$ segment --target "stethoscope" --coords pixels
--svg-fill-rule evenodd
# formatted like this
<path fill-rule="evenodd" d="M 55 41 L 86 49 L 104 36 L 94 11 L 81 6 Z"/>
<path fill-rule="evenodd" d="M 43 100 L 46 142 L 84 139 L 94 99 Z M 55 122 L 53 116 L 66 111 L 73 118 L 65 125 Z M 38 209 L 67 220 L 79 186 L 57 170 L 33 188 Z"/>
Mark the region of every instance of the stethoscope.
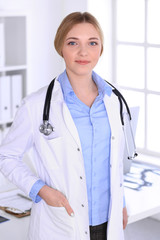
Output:
<path fill-rule="evenodd" d="M 112 85 L 112 84 L 105 80 L 112 88 L 113 93 L 117 96 L 120 104 L 120 116 L 122 127 L 123 128 L 126 142 L 126 145 L 128 153 L 128 159 L 132 159 L 136 157 L 138 155 L 136 151 L 136 147 L 133 133 L 132 128 L 130 122 L 132 120 L 130 111 L 127 103 L 125 99 L 122 94 L 118 91 L 119 90 Z M 49 85 L 47 91 L 45 99 L 44 107 L 43 112 L 43 122 L 40 126 L 39 128 L 40 132 L 46 136 L 50 135 L 53 131 L 54 133 L 54 127 L 50 124 L 49 119 L 50 108 L 52 93 L 55 81 L 56 78 L 54 78 Z M 129 144 L 129 143 L 125 126 L 125 123 L 123 111 L 123 102 L 125 106 L 127 111 L 129 127 L 131 141 L 131 144 Z M 132 145 L 131 147 L 129 146 Z"/>

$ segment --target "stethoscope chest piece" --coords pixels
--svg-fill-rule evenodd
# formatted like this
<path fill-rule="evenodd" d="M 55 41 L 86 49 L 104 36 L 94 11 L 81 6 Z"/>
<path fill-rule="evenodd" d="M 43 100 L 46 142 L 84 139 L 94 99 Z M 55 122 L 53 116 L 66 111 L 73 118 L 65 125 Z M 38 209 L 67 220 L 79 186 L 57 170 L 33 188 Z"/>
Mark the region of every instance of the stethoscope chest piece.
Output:
<path fill-rule="evenodd" d="M 50 105 L 52 93 L 53 85 L 54 87 L 55 78 L 54 78 L 49 85 L 48 89 L 47 90 L 44 106 L 43 113 L 43 123 L 40 125 L 39 130 L 40 132 L 46 136 L 50 135 L 50 134 L 55 131 L 54 130 L 53 126 L 49 123 L 49 117 Z"/>
<path fill-rule="evenodd" d="M 131 114 L 128 105 L 126 101 L 122 95 L 113 85 L 108 82 L 107 83 L 113 88 L 112 90 L 116 96 L 117 96 L 120 103 L 120 117 L 126 140 L 126 142 L 128 153 L 128 159 L 132 159 L 137 156 L 133 133 L 132 131 L 132 127 L 130 126 Z M 49 85 L 47 91 L 44 105 L 43 114 L 43 123 L 40 125 L 39 130 L 40 132 L 46 136 L 50 135 L 54 130 L 53 126 L 49 123 L 49 116 L 51 99 L 52 95 L 52 91 L 54 86 L 55 78 L 54 78 Z M 125 104 L 127 111 L 127 118 L 128 118 L 126 122 L 125 121 L 125 118 L 123 114 L 123 103 Z M 128 124 L 127 124 L 128 121 L 130 123 Z M 124 122 L 127 123 L 125 124 L 124 123 Z M 130 146 L 131 144 L 131 148 Z"/>
<path fill-rule="evenodd" d="M 42 122 L 44 123 L 42 124 L 41 124 L 39 128 L 40 132 L 47 136 L 51 134 L 54 130 L 54 129 L 50 123 L 46 120 Z"/>

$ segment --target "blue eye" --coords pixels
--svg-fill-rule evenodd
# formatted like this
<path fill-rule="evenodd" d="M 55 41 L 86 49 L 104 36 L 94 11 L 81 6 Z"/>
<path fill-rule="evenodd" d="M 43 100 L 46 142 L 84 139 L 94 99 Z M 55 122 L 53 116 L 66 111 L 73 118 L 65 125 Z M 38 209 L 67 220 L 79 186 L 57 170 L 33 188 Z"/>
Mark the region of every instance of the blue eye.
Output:
<path fill-rule="evenodd" d="M 99 43 L 95 42 L 90 42 L 90 45 L 93 46 L 97 45 Z"/>
<path fill-rule="evenodd" d="M 77 45 L 75 44 L 77 43 L 72 41 L 67 44 L 69 45 L 74 45 L 72 46 Z"/>

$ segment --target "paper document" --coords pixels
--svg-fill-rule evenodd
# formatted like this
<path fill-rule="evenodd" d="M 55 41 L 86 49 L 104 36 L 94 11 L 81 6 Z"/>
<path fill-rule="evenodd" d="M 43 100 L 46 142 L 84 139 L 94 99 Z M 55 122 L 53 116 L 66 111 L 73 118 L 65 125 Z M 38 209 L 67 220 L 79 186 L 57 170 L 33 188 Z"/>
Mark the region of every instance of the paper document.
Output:
<path fill-rule="evenodd" d="M 24 197 L 22 197 L 19 195 L 17 194 L 21 194 L 25 195 L 24 194 L 22 191 L 18 190 L 12 190 L 12 191 L 1 193 L 0 194 L 0 206 L 3 207 L 7 207 L 16 208 L 22 211 L 25 211 L 31 209 L 32 205 L 32 201 Z"/>

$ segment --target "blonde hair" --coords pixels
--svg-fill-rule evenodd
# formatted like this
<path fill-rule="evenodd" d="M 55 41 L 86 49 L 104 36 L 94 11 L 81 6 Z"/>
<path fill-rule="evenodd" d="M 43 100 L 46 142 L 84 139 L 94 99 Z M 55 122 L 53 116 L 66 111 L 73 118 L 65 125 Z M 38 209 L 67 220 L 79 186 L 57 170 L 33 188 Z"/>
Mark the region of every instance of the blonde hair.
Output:
<path fill-rule="evenodd" d="M 68 33 L 72 28 L 75 25 L 81 23 L 89 23 L 93 25 L 98 32 L 99 34 L 102 46 L 101 51 L 101 55 L 103 51 L 103 44 L 104 40 L 103 36 L 103 32 L 97 20 L 94 16 L 87 12 L 82 13 L 80 12 L 73 12 L 65 17 L 58 28 L 57 31 L 55 38 L 54 43 L 55 48 L 59 55 L 62 56 L 62 49 L 65 38 Z"/>

